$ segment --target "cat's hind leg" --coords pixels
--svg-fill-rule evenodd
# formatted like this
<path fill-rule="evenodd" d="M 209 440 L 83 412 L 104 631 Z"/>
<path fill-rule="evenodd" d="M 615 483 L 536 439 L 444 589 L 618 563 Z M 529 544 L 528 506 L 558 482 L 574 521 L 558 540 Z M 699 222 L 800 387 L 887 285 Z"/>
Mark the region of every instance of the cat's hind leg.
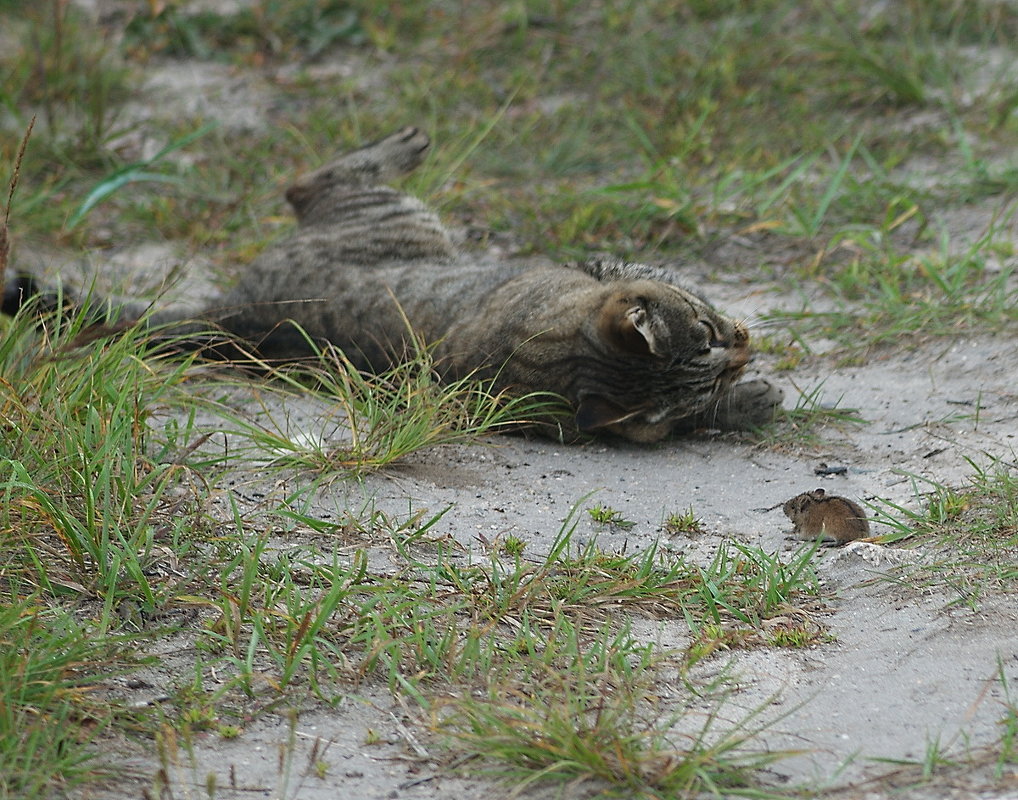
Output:
<path fill-rule="evenodd" d="M 407 127 L 378 141 L 342 155 L 333 161 L 298 179 L 296 183 L 287 190 L 286 196 L 300 219 L 318 199 L 336 191 L 347 192 L 363 190 L 381 186 L 394 178 L 411 171 L 422 162 L 430 143 L 428 136 L 417 127 Z"/>

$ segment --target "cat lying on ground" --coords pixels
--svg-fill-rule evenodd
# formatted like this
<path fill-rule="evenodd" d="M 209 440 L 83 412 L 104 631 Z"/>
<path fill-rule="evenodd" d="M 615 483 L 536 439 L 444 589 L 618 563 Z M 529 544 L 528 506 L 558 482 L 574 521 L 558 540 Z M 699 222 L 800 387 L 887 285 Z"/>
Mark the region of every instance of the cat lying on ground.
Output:
<path fill-rule="evenodd" d="M 267 360 L 300 358 L 311 351 L 305 336 L 338 346 L 359 369 L 381 371 L 408 353 L 409 328 L 435 348 L 436 367 L 443 376 L 455 379 L 467 376 L 493 380 L 495 390 L 517 395 L 552 391 L 565 399 L 574 414 L 558 428 L 567 440 L 582 434 L 610 433 L 636 442 L 656 442 L 673 431 L 705 426 L 737 430 L 768 422 L 781 401 L 781 391 L 764 380 L 736 382 L 751 357 L 747 327 L 720 314 L 700 296 L 676 285 L 667 270 L 601 257 L 563 266 L 533 267 L 485 263 L 458 251 L 438 217 L 418 200 L 384 184 L 419 165 L 430 143 L 417 128 L 408 128 L 346 155 L 299 179 L 286 193 L 300 224 L 294 236 L 266 250 L 244 271 L 235 287 L 214 301 L 195 299 L 188 308 L 169 307 L 151 315 L 150 324 L 196 320 L 214 324 L 247 341 Z M 122 315 L 139 316 L 143 308 L 127 305 Z"/>

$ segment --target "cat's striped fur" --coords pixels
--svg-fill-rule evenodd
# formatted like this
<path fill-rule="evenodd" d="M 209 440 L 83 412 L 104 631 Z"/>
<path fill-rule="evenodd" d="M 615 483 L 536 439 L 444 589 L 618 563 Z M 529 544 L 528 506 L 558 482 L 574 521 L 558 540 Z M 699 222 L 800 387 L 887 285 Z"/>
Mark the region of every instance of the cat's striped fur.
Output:
<path fill-rule="evenodd" d="M 346 155 L 298 180 L 286 193 L 300 224 L 293 237 L 267 250 L 248 267 L 233 290 L 192 316 L 213 322 L 255 344 L 267 360 L 307 355 L 307 340 L 289 321 L 295 321 L 310 337 L 337 345 L 361 369 L 381 370 L 406 353 L 407 325 L 428 343 L 436 343 L 437 366 L 446 376 L 492 378 L 496 389 L 513 393 L 554 392 L 565 398 L 574 411 L 573 424 L 566 426 L 565 434 L 610 432 L 635 441 L 657 441 L 675 427 L 704 423 L 735 428 L 769 419 L 781 393 L 767 382 L 734 383 L 750 357 L 747 328 L 720 314 L 699 296 L 675 285 L 670 272 L 602 257 L 564 266 L 535 268 L 482 262 L 458 251 L 438 217 L 418 200 L 388 187 L 385 182 L 416 167 L 430 143 L 419 129 L 409 128 Z M 152 322 L 180 319 L 180 310 L 165 309 Z"/>

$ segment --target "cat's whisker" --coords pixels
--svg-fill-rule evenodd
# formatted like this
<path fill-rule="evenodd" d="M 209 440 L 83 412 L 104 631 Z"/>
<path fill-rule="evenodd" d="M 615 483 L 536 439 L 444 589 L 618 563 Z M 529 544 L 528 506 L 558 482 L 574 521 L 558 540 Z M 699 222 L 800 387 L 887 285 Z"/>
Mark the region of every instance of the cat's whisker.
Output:
<path fill-rule="evenodd" d="M 749 312 L 739 320 L 750 331 L 754 330 L 764 328 L 772 324 L 771 320 L 763 316 L 768 311 L 761 306 Z"/>
<path fill-rule="evenodd" d="M 782 324 L 780 320 L 773 317 L 762 318 L 762 317 L 757 319 L 754 323 L 755 327 L 763 329 L 766 328 L 772 328 L 780 326 Z"/>

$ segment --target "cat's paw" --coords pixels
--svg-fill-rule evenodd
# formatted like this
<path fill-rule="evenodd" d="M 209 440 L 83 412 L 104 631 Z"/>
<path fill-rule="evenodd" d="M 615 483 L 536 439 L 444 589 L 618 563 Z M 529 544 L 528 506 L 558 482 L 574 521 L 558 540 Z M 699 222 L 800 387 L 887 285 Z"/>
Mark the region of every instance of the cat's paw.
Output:
<path fill-rule="evenodd" d="M 775 413 L 781 406 L 784 395 L 783 389 L 764 379 L 754 379 L 734 385 L 717 403 L 715 426 L 725 430 L 745 430 L 761 426 L 774 420 Z"/>
<path fill-rule="evenodd" d="M 430 139 L 420 128 L 410 126 L 351 153 L 340 160 L 348 162 L 351 167 L 357 169 L 374 169 L 380 176 L 389 177 L 409 172 L 421 163 L 430 145 Z"/>
<path fill-rule="evenodd" d="M 764 379 L 756 379 L 734 385 L 707 409 L 681 422 L 676 428 L 677 432 L 687 431 L 705 428 L 729 431 L 740 431 L 753 429 L 773 421 L 776 412 L 781 406 L 784 393 L 779 387 Z"/>
<path fill-rule="evenodd" d="M 412 170 L 421 163 L 430 144 L 428 136 L 417 127 L 407 127 L 378 141 L 343 155 L 318 169 L 301 177 L 287 190 L 285 195 L 300 219 L 324 197 L 339 191 L 359 191 L 375 187 Z"/>

